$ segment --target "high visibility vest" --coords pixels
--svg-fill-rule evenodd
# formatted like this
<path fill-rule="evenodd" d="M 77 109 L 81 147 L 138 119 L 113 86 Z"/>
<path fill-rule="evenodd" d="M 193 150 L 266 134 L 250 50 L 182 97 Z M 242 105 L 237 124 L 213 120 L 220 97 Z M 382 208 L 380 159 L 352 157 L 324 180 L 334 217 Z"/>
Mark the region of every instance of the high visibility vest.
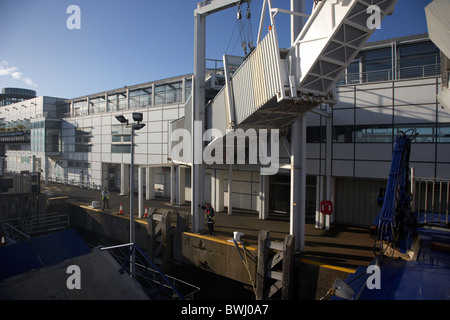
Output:
<path fill-rule="evenodd" d="M 102 201 L 103 199 L 104 201 L 105 197 L 107 198 L 105 199 L 109 199 L 109 192 L 107 191 L 103 191 L 102 194 Z"/>
<path fill-rule="evenodd" d="M 205 212 L 205 215 L 207 222 L 214 222 L 215 218 L 214 217 L 214 212 L 212 208 L 208 209 L 208 207 Z"/>

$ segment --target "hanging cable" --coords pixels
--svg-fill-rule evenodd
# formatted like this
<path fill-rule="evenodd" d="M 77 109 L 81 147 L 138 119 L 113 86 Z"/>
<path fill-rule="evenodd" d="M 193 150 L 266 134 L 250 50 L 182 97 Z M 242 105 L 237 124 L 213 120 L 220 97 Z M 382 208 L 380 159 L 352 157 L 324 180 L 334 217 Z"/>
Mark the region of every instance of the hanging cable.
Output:
<path fill-rule="evenodd" d="M 233 237 L 233 242 L 243 263 L 248 273 L 250 282 L 251 282 L 255 296 L 256 300 L 259 300 L 258 297 L 255 284 L 251 275 L 248 262 L 244 240 L 241 239 L 241 243 L 243 248 L 243 254 L 244 252 L 245 261 L 241 254 L 237 243 Z"/>

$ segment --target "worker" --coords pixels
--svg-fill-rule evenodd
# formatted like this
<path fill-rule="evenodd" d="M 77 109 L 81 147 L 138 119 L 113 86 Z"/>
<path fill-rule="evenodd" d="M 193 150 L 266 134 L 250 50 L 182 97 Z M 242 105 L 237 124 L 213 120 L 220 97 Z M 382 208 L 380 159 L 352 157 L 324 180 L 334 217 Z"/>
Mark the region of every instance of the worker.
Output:
<path fill-rule="evenodd" d="M 215 212 L 213 208 L 210 203 L 206 203 L 206 205 L 204 206 L 198 205 L 203 209 L 205 209 L 205 216 L 207 225 L 210 232 L 210 235 L 214 235 L 214 226 L 215 220 L 214 215 L 215 217 Z"/>
<path fill-rule="evenodd" d="M 105 186 L 102 192 L 103 209 L 104 211 L 106 205 L 108 209 L 110 209 L 109 204 L 109 192 Z"/>

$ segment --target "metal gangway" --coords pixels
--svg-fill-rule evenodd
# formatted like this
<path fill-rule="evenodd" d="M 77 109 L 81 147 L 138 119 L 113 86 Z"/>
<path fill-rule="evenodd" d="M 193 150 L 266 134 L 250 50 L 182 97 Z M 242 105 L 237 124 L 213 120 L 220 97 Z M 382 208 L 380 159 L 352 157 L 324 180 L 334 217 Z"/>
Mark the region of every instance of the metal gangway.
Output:
<path fill-rule="evenodd" d="M 219 129 L 224 135 L 227 129 L 232 129 L 249 127 L 284 128 L 312 109 L 323 103 L 334 104 L 333 88 L 336 82 L 376 29 L 370 29 L 367 22 L 371 6 L 379 7 L 381 20 L 391 13 L 397 0 L 328 0 L 318 2 L 302 30 L 289 49 L 283 50 L 279 49 L 277 30 L 273 13 L 281 11 L 271 7 L 271 1 L 266 1 L 271 19 L 271 25 L 267 34 L 264 38 L 242 63 L 235 73 L 231 75 L 226 71 L 230 69 L 230 57 L 224 56 L 225 85 L 216 97 L 206 106 L 207 122 L 207 129 L 212 128 Z"/>
<path fill-rule="evenodd" d="M 229 159 L 234 161 L 230 155 L 236 155 L 235 149 L 246 157 L 246 146 L 234 144 L 235 130 L 262 129 L 257 141 L 249 141 L 248 158 L 252 160 L 256 150 L 249 147 L 258 144 L 261 151 L 269 148 L 263 143 L 267 136 L 267 130 L 271 130 L 270 141 L 278 140 L 278 133 L 282 132 L 281 140 L 286 147 L 290 161 L 291 175 L 290 234 L 296 236 L 296 248 L 300 250 L 304 244 L 304 209 L 306 182 L 306 122 L 303 117 L 310 111 L 318 112 L 330 119 L 329 114 L 316 109 L 321 104 L 335 105 L 336 101 L 334 94 L 335 84 L 385 17 L 392 13 L 397 0 L 317 0 L 310 15 L 305 15 L 304 0 L 291 0 L 291 10 L 274 8 L 271 0 L 263 1 L 257 45 L 241 62 L 233 57 L 224 55 L 224 66 L 225 84 L 215 98 L 208 102 L 205 93 L 206 17 L 219 11 L 250 1 L 242 0 L 207 0 L 197 4 L 194 12 L 195 28 L 194 76 L 192 106 L 186 109 L 185 127 L 192 135 L 192 143 L 188 145 L 192 154 L 181 161 L 191 165 L 192 219 L 192 231 L 197 232 L 202 228 L 203 218 L 197 207 L 203 202 L 204 176 L 203 150 L 214 151 L 213 163 L 217 159 L 220 165 L 224 163 L 221 158 L 224 153 L 231 178 L 233 169 Z M 291 46 L 286 49 L 280 49 L 275 18 L 277 14 L 291 15 Z M 264 151 L 258 161 L 248 162 L 260 165 L 262 175 L 275 174 L 279 167 L 276 147 L 271 150 L 270 160 Z M 271 19 L 267 33 L 263 38 L 264 20 L 267 13 Z M 378 22 L 374 24 L 370 21 L 375 10 Z M 207 131 L 211 142 L 205 144 L 203 140 Z M 308 17 L 306 24 L 299 23 L 299 17 Z M 291 141 L 285 138 L 291 128 Z M 270 162 L 270 168 L 263 167 Z M 173 123 L 175 128 L 181 123 Z M 228 141 L 232 141 L 233 145 L 228 145 Z"/>

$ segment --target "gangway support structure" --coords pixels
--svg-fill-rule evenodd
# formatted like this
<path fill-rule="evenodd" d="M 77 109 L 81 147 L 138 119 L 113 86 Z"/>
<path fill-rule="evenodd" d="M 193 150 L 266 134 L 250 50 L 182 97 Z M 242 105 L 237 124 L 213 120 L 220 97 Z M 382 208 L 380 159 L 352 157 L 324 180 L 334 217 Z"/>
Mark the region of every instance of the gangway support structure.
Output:
<path fill-rule="evenodd" d="M 314 109 L 321 104 L 335 104 L 334 85 L 340 76 L 352 61 L 379 25 L 370 23 L 375 16 L 379 24 L 387 15 L 392 13 L 397 0 L 330 0 L 316 1 L 312 12 L 303 28 L 297 33 L 291 35 L 292 46 L 285 50 L 280 49 L 275 18 L 278 13 L 286 13 L 295 18 L 303 19 L 305 13 L 294 11 L 299 9 L 298 1 L 291 1 L 291 11 L 273 8 L 271 0 L 263 0 L 262 20 L 267 11 L 270 15 L 270 26 L 266 35 L 260 42 L 261 28 L 258 37 L 258 44 L 232 75 L 226 75 L 226 84 L 213 100 L 205 106 L 204 90 L 205 68 L 205 19 L 207 15 L 247 1 L 208 0 L 199 4 L 195 14 L 195 39 L 194 90 L 192 114 L 192 121 L 202 121 L 201 137 L 196 137 L 194 132 L 192 143 L 193 158 L 192 169 L 192 208 L 193 232 L 199 231 L 203 224 L 198 209 L 198 204 L 202 202 L 203 188 L 203 169 L 202 160 L 197 158 L 202 155 L 202 137 L 205 129 L 214 129 L 222 134 L 222 139 L 237 129 L 259 128 L 283 130 L 296 123 L 294 129 L 300 136 L 291 140 L 291 188 L 297 185 L 300 189 L 291 191 L 291 195 L 305 192 L 302 181 L 305 174 L 295 170 L 305 171 L 306 161 L 298 161 L 305 158 L 306 130 L 301 122 L 306 113 Z M 293 222 L 298 216 L 297 210 L 305 205 L 299 196 L 299 204 L 291 198 L 291 234 L 296 237 L 296 248 L 301 250 L 303 246 L 301 232 L 302 224 Z M 227 71 L 227 58 L 224 57 L 224 67 Z"/>

